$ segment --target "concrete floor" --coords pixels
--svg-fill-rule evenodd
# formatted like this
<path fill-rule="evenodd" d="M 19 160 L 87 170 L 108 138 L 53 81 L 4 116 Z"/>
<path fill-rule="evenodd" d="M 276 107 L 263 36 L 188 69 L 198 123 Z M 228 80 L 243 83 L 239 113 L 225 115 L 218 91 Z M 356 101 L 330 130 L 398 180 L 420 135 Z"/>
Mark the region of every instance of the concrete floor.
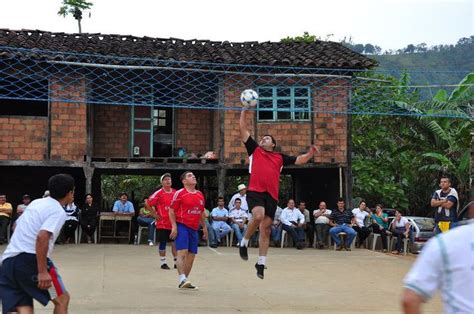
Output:
<path fill-rule="evenodd" d="M 55 247 L 53 258 L 71 295 L 70 313 L 227 313 L 244 312 L 261 313 L 265 312 L 280 313 L 401 313 L 399 301 L 402 289 L 401 281 L 415 259 L 414 256 L 394 256 L 357 248 L 350 252 L 327 250 L 306 249 L 302 251 L 290 248 L 271 248 L 267 262 L 268 267 L 263 281 L 256 277 L 254 267 L 257 256 L 257 249 L 249 249 L 250 259 L 246 263 L 239 258 L 237 248 L 220 247 L 216 250 L 201 246 L 189 280 L 200 287 L 199 291 L 182 291 L 177 289 L 178 281 L 176 270 L 167 271 L 159 269 L 159 260 L 156 247 L 127 245 L 106 245 L 82 244 L 77 245 L 59 245 Z M 442 313 L 441 299 L 437 296 L 423 307 L 424 313 Z M 36 304 L 36 313 L 52 313 L 52 304 L 45 308 Z M 168 256 L 168 264 L 173 265 Z"/>

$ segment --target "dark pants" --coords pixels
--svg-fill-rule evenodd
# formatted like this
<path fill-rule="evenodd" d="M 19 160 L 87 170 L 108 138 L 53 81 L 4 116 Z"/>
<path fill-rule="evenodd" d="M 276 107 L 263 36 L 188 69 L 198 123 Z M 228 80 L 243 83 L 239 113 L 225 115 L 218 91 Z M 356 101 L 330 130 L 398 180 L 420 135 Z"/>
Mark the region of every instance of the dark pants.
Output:
<path fill-rule="evenodd" d="M 303 229 L 300 227 L 294 227 L 283 224 L 282 227 L 291 237 L 292 238 L 294 243 L 297 244 L 301 242 L 304 242 L 305 238 L 305 234 Z"/>
<path fill-rule="evenodd" d="M 361 245 L 367 238 L 370 234 L 371 232 L 369 228 L 364 226 L 362 227 L 357 226 L 353 226 L 353 229 L 357 232 L 359 239 L 359 245 Z"/>
<path fill-rule="evenodd" d="M 89 237 L 93 237 L 97 224 L 97 220 L 96 218 L 82 217 L 81 223 L 81 227 L 85 234 Z"/>
<path fill-rule="evenodd" d="M 379 225 L 374 223 L 373 225 L 372 223 L 373 233 L 382 235 L 381 236 L 382 242 L 382 246 L 385 251 L 387 248 L 387 232 L 386 230 L 381 228 Z"/>
<path fill-rule="evenodd" d="M 402 252 L 402 245 L 403 241 L 402 241 L 405 237 L 404 233 L 406 232 L 405 226 L 400 228 L 397 228 L 393 230 L 392 231 L 392 235 L 397 238 L 396 249 L 397 250 L 395 251 Z"/>
<path fill-rule="evenodd" d="M 320 245 L 326 245 L 327 242 L 328 244 L 328 239 L 330 226 L 327 224 L 316 224 L 315 226 L 317 243 Z"/>
<path fill-rule="evenodd" d="M 75 232 L 78 225 L 78 221 L 74 220 L 66 220 L 65 225 L 64 223 L 63 229 L 64 239 L 67 240 L 71 239 L 75 239 Z"/>
<path fill-rule="evenodd" d="M 7 238 L 7 232 L 9 232 L 8 227 L 10 222 L 10 218 L 4 216 L 0 216 L 0 242 L 5 242 Z"/>
<path fill-rule="evenodd" d="M 314 245 L 313 244 L 314 236 L 314 225 L 310 223 L 307 223 L 304 230 L 308 239 L 310 246 Z"/>

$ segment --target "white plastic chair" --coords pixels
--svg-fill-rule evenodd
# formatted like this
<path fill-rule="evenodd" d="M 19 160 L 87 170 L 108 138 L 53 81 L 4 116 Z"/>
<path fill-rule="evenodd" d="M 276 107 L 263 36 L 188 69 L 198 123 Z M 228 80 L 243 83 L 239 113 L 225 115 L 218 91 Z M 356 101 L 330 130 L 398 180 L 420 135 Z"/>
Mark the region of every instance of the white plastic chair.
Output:
<path fill-rule="evenodd" d="M 344 242 L 345 240 L 343 236 L 347 236 L 347 233 L 343 232 L 341 232 L 336 235 L 341 238 L 343 238 L 340 240 Z M 355 236 L 351 244 L 351 249 L 353 250 L 355 248 L 355 244 L 357 236 L 356 238 Z M 338 249 L 337 248 L 337 245 L 335 241 L 334 243 L 334 250 Z"/>

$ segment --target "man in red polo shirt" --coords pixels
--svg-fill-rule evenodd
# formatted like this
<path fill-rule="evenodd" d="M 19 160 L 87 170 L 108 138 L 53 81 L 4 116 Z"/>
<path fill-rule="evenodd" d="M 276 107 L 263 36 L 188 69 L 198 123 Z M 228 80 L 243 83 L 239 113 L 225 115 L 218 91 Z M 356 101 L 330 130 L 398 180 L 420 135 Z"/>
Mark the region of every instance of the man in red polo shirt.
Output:
<path fill-rule="evenodd" d="M 317 149 L 313 144 L 307 153 L 294 157 L 275 152 L 276 142 L 274 138 L 270 135 L 264 135 L 258 143 L 252 138 L 248 129 L 246 121 L 246 114 L 247 108 L 243 108 L 241 112 L 239 124 L 242 138 L 248 153 L 250 162 L 249 167 L 250 178 L 247 193 L 247 200 L 249 208 L 252 212 L 253 217 L 242 240 L 239 248 L 239 252 L 242 259 L 248 260 L 247 246 L 249 240 L 258 227 L 260 232 L 259 239 L 259 258 L 255 266 L 258 278 L 263 279 L 267 252 L 268 251 L 271 228 L 278 202 L 279 183 L 280 173 L 283 167 L 292 164 L 300 165 L 306 163 L 311 160 Z"/>
<path fill-rule="evenodd" d="M 180 176 L 184 187 L 176 192 L 170 207 L 169 213 L 172 229 L 170 237 L 175 240 L 177 252 L 177 266 L 179 277 L 179 289 L 196 290 L 197 288 L 187 279 L 191 271 L 195 256 L 198 250 L 199 237 L 198 234 L 199 224 L 201 224 L 203 232 L 203 239 L 206 240 L 208 235 L 207 231 L 204 205 L 205 201 L 204 195 L 199 191 L 195 189 L 196 185 L 196 178 L 192 172 L 187 171 Z"/>
<path fill-rule="evenodd" d="M 157 240 L 159 243 L 159 250 L 161 269 L 169 270 L 170 269 L 166 262 L 166 250 L 167 242 L 172 242 L 172 252 L 175 264 L 173 268 L 176 268 L 176 256 L 177 256 L 175 244 L 170 237 L 172 226 L 169 217 L 169 208 L 173 199 L 176 190 L 172 188 L 172 181 L 170 173 L 166 173 L 161 176 L 160 180 L 162 187 L 151 195 L 145 205 L 146 209 L 150 211 L 156 218 L 155 224 L 157 229 Z M 150 207 L 153 206 L 154 210 Z"/>

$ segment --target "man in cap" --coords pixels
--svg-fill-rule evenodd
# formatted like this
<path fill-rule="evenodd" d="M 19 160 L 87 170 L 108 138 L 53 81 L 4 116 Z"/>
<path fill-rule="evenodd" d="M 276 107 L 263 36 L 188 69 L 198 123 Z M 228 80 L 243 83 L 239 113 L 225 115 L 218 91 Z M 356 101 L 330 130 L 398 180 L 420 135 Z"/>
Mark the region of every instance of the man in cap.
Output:
<path fill-rule="evenodd" d="M 20 204 L 17 206 L 16 217 L 17 218 L 21 216 L 21 215 L 29 204 L 30 204 L 31 200 L 31 199 L 30 195 L 26 194 L 22 196 L 22 204 Z"/>
<path fill-rule="evenodd" d="M 172 242 L 172 252 L 174 259 L 174 268 L 176 268 L 176 258 L 177 254 L 174 241 L 170 237 L 172 227 L 169 215 L 169 209 L 174 196 L 176 192 L 176 190 L 172 188 L 172 179 L 170 173 L 165 173 L 160 177 L 161 188 L 152 194 L 145 203 L 145 208 L 150 211 L 152 216 L 156 218 L 155 225 L 157 229 L 157 240 L 159 243 L 159 250 L 161 269 L 169 270 L 170 269 L 166 262 L 166 250 L 167 242 Z"/>

